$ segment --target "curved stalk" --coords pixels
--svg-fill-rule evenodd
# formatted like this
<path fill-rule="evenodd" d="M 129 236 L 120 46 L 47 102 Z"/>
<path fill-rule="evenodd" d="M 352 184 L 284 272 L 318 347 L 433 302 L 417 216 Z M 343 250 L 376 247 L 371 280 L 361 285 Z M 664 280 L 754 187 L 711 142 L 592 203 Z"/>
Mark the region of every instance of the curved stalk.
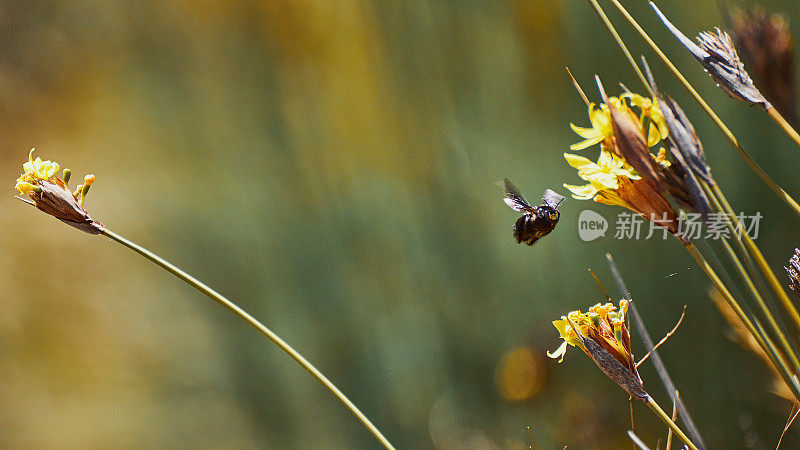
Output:
<path fill-rule="evenodd" d="M 196 289 L 230 311 L 275 344 L 328 389 L 367 429 L 386 449 L 394 450 L 393 446 L 362 412 L 324 375 L 298 352 L 276 334 L 244 310 L 214 290 L 182 270 L 167 261 L 144 248 L 105 228 L 101 234 L 138 253 Z"/>

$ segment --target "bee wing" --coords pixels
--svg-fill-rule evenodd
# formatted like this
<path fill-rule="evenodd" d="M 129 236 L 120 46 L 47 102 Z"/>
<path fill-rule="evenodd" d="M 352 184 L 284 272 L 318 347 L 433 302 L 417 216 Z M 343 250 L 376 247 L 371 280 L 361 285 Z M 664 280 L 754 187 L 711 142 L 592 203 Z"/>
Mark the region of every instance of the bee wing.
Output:
<path fill-rule="evenodd" d="M 534 209 L 517 188 L 507 178 L 496 184 L 501 187 L 505 194 L 504 202 L 510 207 L 516 211 L 526 211 L 530 212 Z"/>
<path fill-rule="evenodd" d="M 550 189 L 546 189 L 543 195 L 542 199 L 544 203 L 554 208 L 556 208 L 564 199 L 564 197 L 554 191 Z"/>

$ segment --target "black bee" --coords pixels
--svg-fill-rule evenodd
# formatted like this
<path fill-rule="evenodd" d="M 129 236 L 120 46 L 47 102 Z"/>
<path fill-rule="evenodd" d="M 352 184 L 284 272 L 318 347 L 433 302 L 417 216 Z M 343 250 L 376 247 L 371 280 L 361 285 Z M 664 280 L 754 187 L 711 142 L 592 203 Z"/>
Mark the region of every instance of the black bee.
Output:
<path fill-rule="evenodd" d="M 513 229 L 513 236 L 517 243 L 525 243 L 530 246 L 553 230 L 558 222 L 560 214 L 557 208 L 564 197 L 549 189 L 544 192 L 542 205 L 533 207 L 507 178 L 502 183 L 498 183 L 505 192 L 504 202 L 513 209 L 524 213 L 516 222 Z"/>

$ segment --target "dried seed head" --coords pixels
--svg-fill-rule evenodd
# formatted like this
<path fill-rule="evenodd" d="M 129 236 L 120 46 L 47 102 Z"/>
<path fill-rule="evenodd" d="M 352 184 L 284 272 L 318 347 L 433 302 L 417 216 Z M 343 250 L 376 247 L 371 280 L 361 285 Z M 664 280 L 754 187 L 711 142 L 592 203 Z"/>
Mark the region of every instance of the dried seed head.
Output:
<path fill-rule="evenodd" d="M 681 154 L 676 148 L 672 142 L 668 142 L 669 151 L 673 158 L 673 162 L 667 171 L 665 171 L 666 176 L 665 185 L 670 195 L 678 204 L 682 210 L 695 213 L 699 213 L 705 221 L 710 211 L 710 205 L 706 196 L 695 174 L 690 170 L 689 166 Z"/>
<path fill-rule="evenodd" d="M 789 287 L 800 297 L 800 249 L 795 249 L 795 253 L 789 260 L 789 266 L 785 268 L 789 276 L 790 282 Z"/>
<path fill-rule="evenodd" d="M 17 191 L 30 197 L 31 201 L 26 201 L 42 211 L 82 231 L 92 234 L 100 234 L 104 229 L 102 224 L 91 219 L 83 205 L 83 199 L 89 187 L 94 180 L 94 175 L 89 175 L 84 180 L 85 184 L 78 189 L 75 194 L 70 192 L 65 181 L 54 174 L 58 172 L 59 166 L 56 162 L 44 161 L 37 157 L 34 161 L 32 157 L 33 148 L 29 154 L 29 161 L 23 165 L 24 172 L 17 180 L 15 187 Z M 69 171 L 65 169 L 65 175 L 68 179 Z"/>
<path fill-rule="evenodd" d="M 739 11 L 734 14 L 734 33 L 745 61 L 764 92 L 765 97 L 773 104 L 780 113 L 796 127 L 798 126 L 794 63 L 794 44 L 787 22 L 781 14 L 767 13 L 762 9 L 758 8 L 748 11 Z"/>
<path fill-rule="evenodd" d="M 699 45 L 694 43 L 674 26 L 661 12 L 654 3 L 650 2 L 651 6 L 668 29 L 692 54 L 712 77 L 720 88 L 733 98 L 762 106 L 765 110 L 773 107 L 754 85 L 752 80 L 746 71 L 735 49 L 731 37 L 726 33 L 716 28 L 716 33 L 706 32 L 701 32 L 697 38 Z"/>

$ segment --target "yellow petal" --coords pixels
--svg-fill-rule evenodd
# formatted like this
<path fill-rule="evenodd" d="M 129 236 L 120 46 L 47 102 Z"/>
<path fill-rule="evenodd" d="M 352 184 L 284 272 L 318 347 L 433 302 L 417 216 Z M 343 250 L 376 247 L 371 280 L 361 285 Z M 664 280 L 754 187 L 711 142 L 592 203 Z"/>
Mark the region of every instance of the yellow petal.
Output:
<path fill-rule="evenodd" d="M 652 102 L 650 99 L 634 93 L 625 93 L 620 96 L 622 98 L 627 98 L 631 104 L 638 107 L 643 110 L 648 109 L 652 107 Z"/>
<path fill-rule="evenodd" d="M 617 189 L 619 186 L 617 180 L 617 175 L 612 173 L 602 172 L 598 172 L 590 174 L 582 175 L 579 171 L 579 175 L 584 179 L 591 182 L 598 190 L 611 189 Z"/>
<path fill-rule="evenodd" d="M 618 176 L 623 176 L 629 178 L 633 180 L 637 180 L 641 178 L 641 177 L 631 170 L 626 168 L 621 168 L 617 169 L 612 169 L 611 172 Z"/>
<path fill-rule="evenodd" d="M 563 319 L 555 320 L 552 323 L 558 331 L 561 338 L 566 338 L 570 337 L 569 331 L 571 331 L 571 328 L 567 320 Z"/>
<path fill-rule="evenodd" d="M 598 166 L 603 167 L 609 167 L 615 163 L 614 157 L 612 153 L 606 150 L 601 150 L 597 163 Z"/>
<path fill-rule="evenodd" d="M 653 113 L 652 123 L 656 124 L 662 139 L 666 139 L 669 135 L 668 127 L 665 120 L 659 111 L 657 118 Z"/>
<path fill-rule="evenodd" d="M 605 138 L 601 135 L 597 136 L 597 137 L 590 139 L 574 144 L 570 145 L 570 150 L 575 151 L 579 151 L 597 144 L 597 143 L 602 142 Z"/>
<path fill-rule="evenodd" d="M 558 348 L 558 349 L 551 353 L 550 351 L 546 352 L 547 356 L 554 359 L 558 359 L 558 363 L 561 363 L 567 350 L 567 343 L 565 340 Z"/>
<path fill-rule="evenodd" d="M 577 126 L 571 122 L 570 124 L 571 129 L 577 134 L 585 139 L 593 139 L 602 134 L 597 130 L 593 128 L 581 127 Z"/>
<path fill-rule="evenodd" d="M 574 154 L 568 153 L 564 153 L 564 156 L 569 165 L 576 169 L 580 170 L 584 170 L 588 168 L 594 168 L 598 166 L 595 163 L 589 159 L 585 157 Z"/>
<path fill-rule="evenodd" d="M 15 189 L 19 192 L 23 194 L 28 194 L 33 191 L 35 187 L 34 185 L 27 182 L 20 181 L 19 180 L 15 186 Z"/>
<path fill-rule="evenodd" d="M 562 184 L 565 188 L 571 191 L 573 198 L 581 200 L 588 200 L 593 198 L 599 191 L 591 184 L 580 186 L 566 184 Z"/>
<path fill-rule="evenodd" d="M 47 165 L 43 174 L 43 178 L 45 179 L 49 179 L 59 170 L 59 166 L 57 163 L 53 162 L 49 162 L 49 164 Z"/>
<path fill-rule="evenodd" d="M 609 135 L 613 134 L 613 127 L 611 123 L 611 118 L 610 111 L 606 105 L 602 105 L 603 108 L 589 112 L 590 120 L 595 130 L 605 135 Z"/>

